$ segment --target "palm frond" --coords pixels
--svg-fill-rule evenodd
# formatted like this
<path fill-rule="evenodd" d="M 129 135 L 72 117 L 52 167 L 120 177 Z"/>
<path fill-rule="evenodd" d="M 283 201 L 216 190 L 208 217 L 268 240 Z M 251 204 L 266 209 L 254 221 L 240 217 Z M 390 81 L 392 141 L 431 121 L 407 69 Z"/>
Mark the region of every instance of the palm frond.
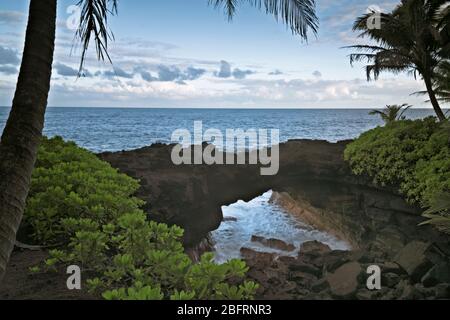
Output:
<path fill-rule="evenodd" d="M 96 50 L 97 58 L 102 61 L 107 60 L 112 63 L 111 59 L 108 52 L 108 44 L 109 40 L 114 39 L 114 35 L 108 28 L 108 16 L 117 14 L 117 8 L 118 0 L 80 0 L 77 4 L 81 9 L 81 15 L 79 27 L 76 33 L 76 36 L 80 41 L 82 45 L 82 51 L 79 71 L 79 75 L 83 72 L 86 55 L 92 39 L 94 41 Z"/>
<path fill-rule="evenodd" d="M 388 105 L 382 110 L 373 110 L 368 114 L 373 115 L 379 115 L 386 124 L 389 124 L 396 121 L 403 120 L 405 119 L 404 115 L 406 111 L 410 109 L 412 106 L 407 104 L 403 104 L 401 105 Z"/>
<path fill-rule="evenodd" d="M 223 5 L 226 14 L 227 14 L 229 20 L 231 20 L 235 14 L 238 0 L 209 0 L 209 4 L 214 6 L 217 10 L 217 8 L 221 8 Z"/>
<path fill-rule="evenodd" d="M 445 233 L 450 234 L 450 193 L 445 193 L 437 196 L 433 202 L 432 207 L 426 211 L 423 215 L 425 218 L 430 219 L 425 222 L 419 225 L 431 225 L 435 227 L 440 231 Z"/>
<path fill-rule="evenodd" d="M 316 7 L 315 0 L 209 0 L 209 3 L 216 7 L 224 7 L 229 19 L 231 19 L 235 14 L 237 5 L 241 3 L 247 3 L 259 9 L 263 10 L 268 14 L 272 14 L 278 22 L 280 20 L 288 26 L 294 34 L 300 35 L 303 39 L 307 39 L 309 30 L 316 35 L 318 30 L 318 19 L 315 10 Z"/>

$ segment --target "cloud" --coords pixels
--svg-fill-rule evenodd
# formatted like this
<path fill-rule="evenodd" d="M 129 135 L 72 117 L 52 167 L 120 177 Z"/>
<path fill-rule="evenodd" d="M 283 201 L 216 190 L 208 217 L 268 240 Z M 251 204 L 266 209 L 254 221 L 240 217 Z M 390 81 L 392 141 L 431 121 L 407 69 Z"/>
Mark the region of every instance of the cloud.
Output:
<path fill-rule="evenodd" d="M 0 25 L 2 24 L 6 25 L 10 25 L 18 23 L 21 23 L 25 21 L 25 16 L 22 12 L 14 11 L 0 11 Z"/>
<path fill-rule="evenodd" d="M 236 79 L 244 79 L 249 75 L 254 74 L 255 72 L 251 70 L 242 70 L 236 67 L 233 71 L 230 63 L 224 60 L 221 61 L 220 62 L 220 69 L 219 71 L 214 73 L 215 76 L 219 78 L 224 78 L 224 79 L 233 77 Z"/>
<path fill-rule="evenodd" d="M 3 73 L 7 75 L 12 75 L 17 73 L 18 71 L 16 67 L 12 66 L 4 65 L 0 65 L 0 73 Z"/>
<path fill-rule="evenodd" d="M 0 65 L 7 65 L 5 64 L 14 65 L 18 65 L 20 62 L 20 60 L 18 56 L 17 51 L 9 48 L 3 47 L 0 46 Z"/>
<path fill-rule="evenodd" d="M 243 70 L 236 68 L 235 70 L 234 68 L 233 74 L 232 72 L 234 78 L 237 79 L 245 79 L 246 77 L 247 76 L 255 73 L 254 71 L 250 70 Z"/>
<path fill-rule="evenodd" d="M 322 77 L 322 73 L 319 71 L 317 70 L 313 72 L 312 75 L 317 78 L 321 78 Z"/>
<path fill-rule="evenodd" d="M 61 63 L 57 63 L 53 66 L 57 73 L 57 74 L 66 77 L 78 77 L 79 75 L 79 70 L 65 64 Z M 81 72 L 81 77 L 93 77 L 92 73 L 87 70 L 88 69 L 83 69 L 82 74 Z"/>
<path fill-rule="evenodd" d="M 158 67 L 158 75 L 159 81 L 165 82 L 172 81 L 180 80 L 182 74 L 179 68 L 177 67 L 171 66 L 161 65 L 159 66 Z"/>
<path fill-rule="evenodd" d="M 269 73 L 269 75 L 274 76 L 278 75 L 282 75 L 283 73 L 283 72 L 277 69 L 278 70 L 275 70 Z"/>
<path fill-rule="evenodd" d="M 146 81 L 149 82 L 155 81 L 159 79 L 155 77 L 153 77 L 153 76 L 150 72 L 144 71 L 140 71 L 141 78 Z"/>
<path fill-rule="evenodd" d="M 198 79 L 203 76 L 206 72 L 206 70 L 205 69 L 190 67 L 188 67 L 185 72 L 185 80 L 194 80 Z"/>
<path fill-rule="evenodd" d="M 232 74 L 231 67 L 231 65 L 226 61 L 222 60 L 221 62 L 220 60 L 220 68 L 219 72 L 216 72 L 216 76 L 220 78 L 230 78 Z"/>
<path fill-rule="evenodd" d="M 78 76 L 78 71 L 75 69 L 67 65 L 60 63 L 56 63 L 54 66 L 54 68 L 59 75 L 69 77 Z"/>
<path fill-rule="evenodd" d="M 133 75 L 135 74 L 126 72 L 126 71 L 119 67 L 114 67 L 114 70 L 111 70 L 105 71 L 102 73 L 96 73 L 97 76 L 101 74 L 104 77 L 109 79 L 118 77 L 119 78 L 131 79 L 135 76 Z"/>
<path fill-rule="evenodd" d="M 157 77 L 154 76 L 149 72 L 145 70 L 145 67 L 138 67 L 134 70 L 141 75 L 142 79 L 148 82 L 160 81 L 161 82 L 175 82 L 181 84 L 185 84 L 185 81 L 189 81 L 196 80 L 203 76 L 206 72 L 206 69 L 196 68 L 191 66 L 183 70 L 176 66 L 166 65 L 161 64 L 156 67 Z"/>

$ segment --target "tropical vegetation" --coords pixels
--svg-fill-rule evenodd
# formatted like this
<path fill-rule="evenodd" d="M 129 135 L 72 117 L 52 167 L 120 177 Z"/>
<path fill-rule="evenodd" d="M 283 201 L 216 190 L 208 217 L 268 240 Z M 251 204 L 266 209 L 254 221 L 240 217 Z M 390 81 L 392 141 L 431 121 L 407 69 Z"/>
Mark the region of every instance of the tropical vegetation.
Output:
<path fill-rule="evenodd" d="M 71 142 L 65 142 L 60 138 L 44 139 L 39 149 L 37 165 L 33 174 L 30 194 L 27 201 L 23 228 L 29 229 L 27 241 L 54 247 L 43 266 L 33 268 L 34 272 L 57 270 L 60 265 L 78 265 L 91 276 L 86 282 L 93 295 L 107 299 L 134 300 L 165 299 L 252 299 L 259 285 L 245 279 L 247 268 L 245 262 L 238 260 L 233 260 L 221 265 L 215 264 L 211 253 L 205 254 L 198 263 L 193 262 L 185 253 L 181 241 L 183 230 L 175 225 L 171 227 L 148 220 L 147 216 L 141 209 L 144 202 L 132 196 L 139 187 L 138 181 L 120 173 L 88 151 L 80 148 Z"/>
<path fill-rule="evenodd" d="M 387 124 L 389 124 L 393 122 L 406 119 L 406 116 L 404 116 L 405 112 L 413 106 L 407 104 L 403 104 L 401 105 L 388 105 L 382 110 L 374 110 L 369 113 L 371 115 L 379 115 L 383 121 Z"/>

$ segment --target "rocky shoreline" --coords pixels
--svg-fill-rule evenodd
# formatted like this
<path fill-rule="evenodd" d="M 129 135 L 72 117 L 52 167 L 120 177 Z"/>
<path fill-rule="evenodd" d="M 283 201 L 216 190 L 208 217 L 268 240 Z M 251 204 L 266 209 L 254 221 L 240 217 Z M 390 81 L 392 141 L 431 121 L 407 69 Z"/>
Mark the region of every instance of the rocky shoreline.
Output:
<path fill-rule="evenodd" d="M 409 205 L 392 189 L 375 187 L 367 178 L 353 176 L 343 157 L 343 152 L 348 142 L 330 143 L 323 141 L 296 140 L 280 145 L 280 170 L 278 175 L 271 177 L 261 177 L 258 165 L 212 166 L 174 166 L 170 160 L 171 145 L 158 145 L 137 150 L 102 154 L 98 156 L 123 172 L 140 180 L 142 186 L 137 195 L 149 203 L 147 209 L 151 218 L 161 222 L 180 225 L 185 229 L 184 244 L 193 259 L 213 245 L 207 239 L 208 233 L 218 228 L 223 219 L 221 207 L 242 200 L 250 200 L 269 190 L 275 191 L 272 200 L 300 219 L 319 230 L 328 232 L 351 244 L 353 251 L 334 251 L 322 244 L 314 242 L 305 243 L 297 257 L 285 257 L 267 253 L 261 253 L 244 248 L 241 253 L 250 267 L 249 277 L 261 283 L 258 299 L 450 299 L 450 239 L 429 226 L 417 227 L 422 220 L 419 208 Z M 373 265 L 380 266 L 382 276 L 382 290 L 369 291 L 366 287 L 367 268 Z M 280 245 L 275 239 L 253 239 L 267 244 Z"/>
<path fill-rule="evenodd" d="M 379 258 L 379 254 L 366 250 L 344 251 L 334 251 L 324 244 L 315 241 L 304 243 L 297 257 L 284 257 L 269 253 L 263 253 L 244 248 L 241 252 L 250 268 L 248 276 L 262 285 L 256 298 L 261 299 L 275 299 L 292 300 L 305 299 L 312 300 L 345 299 L 370 300 L 375 299 L 391 300 L 398 299 L 412 300 L 423 299 L 450 299 L 450 264 L 441 257 L 437 258 L 442 249 L 431 244 L 417 241 L 409 243 L 392 258 Z M 366 285 L 369 277 L 368 268 L 375 265 L 381 269 L 381 290 L 369 290 Z"/>

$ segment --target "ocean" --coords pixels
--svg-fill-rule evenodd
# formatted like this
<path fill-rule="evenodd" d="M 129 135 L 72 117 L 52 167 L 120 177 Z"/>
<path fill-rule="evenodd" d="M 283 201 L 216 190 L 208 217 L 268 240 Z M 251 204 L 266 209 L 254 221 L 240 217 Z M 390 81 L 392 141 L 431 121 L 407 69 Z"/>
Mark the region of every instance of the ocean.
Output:
<path fill-rule="evenodd" d="M 187 129 L 193 131 L 194 121 L 202 121 L 204 130 L 212 128 L 219 129 L 223 132 L 227 129 L 280 129 L 280 142 L 292 139 L 312 139 L 327 140 L 331 142 L 356 138 L 363 132 L 382 124 L 379 117 L 369 115 L 370 110 L 356 109 L 341 110 L 337 109 L 258 109 L 139 109 L 123 108 L 119 109 L 111 108 L 49 108 L 46 114 L 46 121 L 44 134 L 50 137 L 58 135 L 94 152 L 129 150 L 146 146 L 156 143 L 170 143 L 172 134 L 176 129 Z M 411 109 L 405 114 L 409 118 L 418 118 L 433 115 L 433 111 L 429 109 Z M 3 129 L 9 110 L 5 108 L 0 108 L 0 129 Z"/>

